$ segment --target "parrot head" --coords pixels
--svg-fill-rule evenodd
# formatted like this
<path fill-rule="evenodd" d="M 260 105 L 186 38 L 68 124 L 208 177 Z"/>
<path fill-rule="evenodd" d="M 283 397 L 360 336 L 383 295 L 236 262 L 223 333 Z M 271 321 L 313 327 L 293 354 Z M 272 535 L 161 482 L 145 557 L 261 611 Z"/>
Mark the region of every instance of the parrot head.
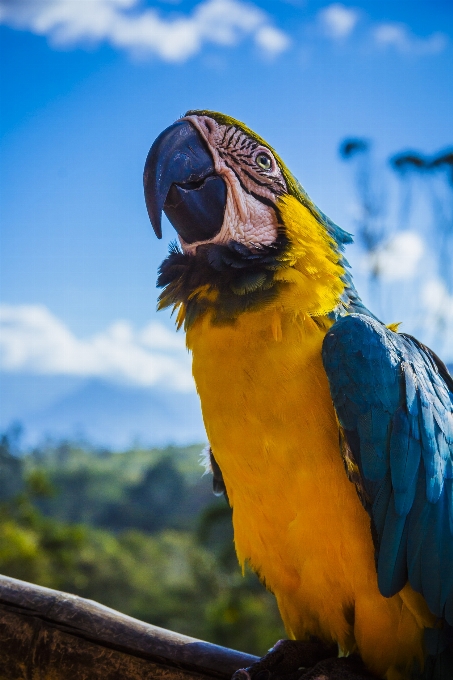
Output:
<path fill-rule="evenodd" d="M 299 285 L 299 305 L 306 297 L 305 312 L 312 316 L 331 313 L 346 300 L 345 290 L 352 286 L 341 251 L 352 238 L 332 222 L 317 208 L 274 150 L 265 141 L 239 121 L 219 113 L 208 111 L 189 111 L 186 115 L 162 132 L 153 143 L 145 163 L 144 176 L 145 201 L 152 226 L 158 238 L 162 237 L 161 216 L 163 210 L 177 232 L 180 245 L 171 245 L 170 254 L 161 266 L 158 284 L 165 289 L 160 298 L 160 307 L 170 306 L 179 307 L 179 323 L 185 320 L 186 326 L 209 309 L 215 322 L 233 321 L 238 314 L 270 303 L 285 289 Z"/>

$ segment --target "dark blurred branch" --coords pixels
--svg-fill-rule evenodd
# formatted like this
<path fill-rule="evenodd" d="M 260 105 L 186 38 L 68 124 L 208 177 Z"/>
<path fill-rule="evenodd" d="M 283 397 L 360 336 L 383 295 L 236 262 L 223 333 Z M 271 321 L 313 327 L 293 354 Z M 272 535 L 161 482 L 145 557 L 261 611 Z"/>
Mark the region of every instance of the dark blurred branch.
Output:
<path fill-rule="evenodd" d="M 425 156 L 418 152 L 409 151 L 401 152 L 391 157 L 389 161 L 392 168 L 397 172 L 401 174 L 411 171 L 429 173 L 444 169 L 449 172 L 449 181 L 453 184 L 453 149 L 446 149 L 431 157 Z"/>
<path fill-rule="evenodd" d="M 370 142 L 368 140 L 359 138 L 346 138 L 340 145 L 339 152 L 341 156 L 344 160 L 349 160 L 357 154 L 363 153 L 369 151 L 370 146 Z"/>
<path fill-rule="evenodd" d="M 385 236 L 385 231 L 382 218 L 385 211 L 385 201 L 382 192 L 377 192 L 373 182 L 373 177 L 371 157 L 371 141 L 361 138 L 347 138 L 340 144 L 339 153 L 343 160 L 355 162 L 355 182 L 361 213 L 357 221 L 356 233 L 367 253 L 372 254 L 382 242 Z M 373 279 L 377 279 L 379 272 L 373 269 L 372 274 Z"/>

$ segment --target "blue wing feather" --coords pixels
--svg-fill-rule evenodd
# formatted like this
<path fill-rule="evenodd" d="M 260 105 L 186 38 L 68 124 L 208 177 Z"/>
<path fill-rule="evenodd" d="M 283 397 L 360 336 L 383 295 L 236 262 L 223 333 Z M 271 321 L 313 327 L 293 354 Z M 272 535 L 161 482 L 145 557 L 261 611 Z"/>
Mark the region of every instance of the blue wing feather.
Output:
<path fill-rule="evenodd" d="M 371 515 L 376 545 L 378 584 L 383 595 L 390 596 L 399 591 L 408 580 L 416 591 L 422 593 L 433 614 L 453 624 L 453 382 L 445 368 L 433 353 L 412 337 L 390 331 L 374 318 L 360 314 L 352 314 L 338 320 L 327 333 L 323 347 L 323 360 L 337 414 L 359 468 L 368 501 L 367 509 Z"/>
<path fill-rule="evenodd" d="M 396 510 L 401 516 L 406 516 L 413 504 L 415 493 L 415 479 L 418 472 L 421 456 L 421 442 L 414 435 L 411 429 L 410 419 L 404 408 L 400 407 L 393 418 L 390 442 L 390 466 Z"/>

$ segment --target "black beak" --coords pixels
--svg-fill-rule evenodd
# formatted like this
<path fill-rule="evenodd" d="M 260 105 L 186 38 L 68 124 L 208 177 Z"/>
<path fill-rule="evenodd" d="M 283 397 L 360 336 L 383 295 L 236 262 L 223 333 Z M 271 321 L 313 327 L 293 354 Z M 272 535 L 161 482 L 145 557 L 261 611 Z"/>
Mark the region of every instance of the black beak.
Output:
<path fill-rule="evenodd" d="M 204 140 L 194 126 L 188 121 L 179 121 L 162 132 L 153 143 L 146 160 L 144 171 L 144 187 L 145 199 L 149 217 L 157 237 L 162 238 L 161 219 L 162 208 L 178 233 L 186 243 L 212 239 L 222 228 L 227 195 L 227 189 L 224 180 L 216 174 L 212 157 Z"/>

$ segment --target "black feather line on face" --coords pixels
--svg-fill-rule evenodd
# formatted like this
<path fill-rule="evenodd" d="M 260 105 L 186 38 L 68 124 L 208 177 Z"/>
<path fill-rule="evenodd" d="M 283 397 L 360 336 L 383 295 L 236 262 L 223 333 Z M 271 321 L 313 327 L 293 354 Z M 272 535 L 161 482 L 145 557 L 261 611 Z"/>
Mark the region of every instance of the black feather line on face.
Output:
<path fill-rule="evenodd" d="M 282 256 L 289 246 L 289 242 L 284 233 L 280 233 L 272 245 L 252 249 L 234 240 L 225 245 L 207 244 L 199 246 L 194 255 L 183 254 L 176 243 L 171 245 L 169 255 L 160 267 L 157 286 L 164 289 L 159 298 L 159 308 L 184 304 L 186 309 L 185 322 L 186 330 L 198 317 L 211 310 L 213 324 L 231 324 L 242 312 L 254 310 L 273 301 L 283 283 L 274 280 L 274 272 L 285 265 Z M 213 301 L 206 296 L 206 288 L 201 294 L 193 293 L 206 285 L 217 296 Z"/>

